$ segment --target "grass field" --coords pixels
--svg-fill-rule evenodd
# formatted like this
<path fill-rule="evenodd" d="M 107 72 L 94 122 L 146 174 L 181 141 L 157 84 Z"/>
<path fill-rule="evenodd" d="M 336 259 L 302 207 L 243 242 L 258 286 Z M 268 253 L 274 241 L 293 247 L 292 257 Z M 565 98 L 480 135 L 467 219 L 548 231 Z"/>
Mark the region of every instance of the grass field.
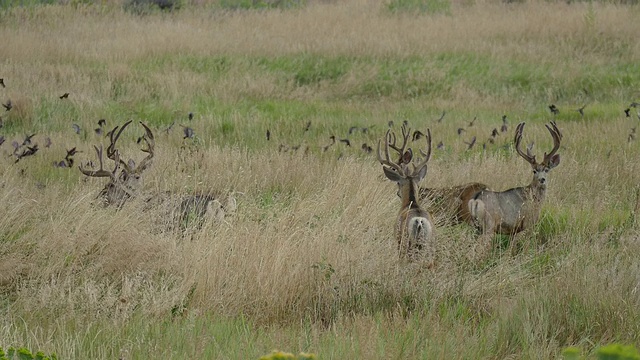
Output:
<path fill-rule="evenodd" d="M 640 139 L 634 137 L 640 117 L 630 103 L 640 100 L 640 8 L 636 5 L 534 1 L 508 4 L 490 1 L 424 2 L 444 11 L 406 12 L 394 2 L 351 0 L 344 2 L 314 2 L 290 9 L 230 10 L 207 3 L 185 3 L 179 11 L 135 14 L 114 3 L 7 7 L 0 11 L 0 79 L 0 101 L 13 107 L 1 113 L 0 178 L 0 347 L 23 346 L 69 359 L 141 359 L 156 358 L 254 359 L 275 349 L 315 353 L 321 359 L 479 358 L 488 359 L 556 359 L 565 347 L 578 346 L 585 355 L 610 342 L 640 346 L 640 233 L 638 224 Z M 552 140 L 543 124 L 555 119 L 563 134 L 560 165 L 552 171 L 539 225 L 523 235 L 523 249 L 512 255 L 508 239 L 496 236 L 490 256 L 479 261 L 468 256 L 479 238 L 473 227 L 437 221 L 437 264 L 432 270 L 399 262 L 392 228 L 399 208 L 395 185 L 385 179 L 374 154 L 362 150 L 373 147 L 391 125 L 398 132 L 402 122 L 433 135 L 434 151 L 424 185 L 437 188 L 477 180 L 499 190 L 530 183 L 532 169 L 511 147 L 515 125 L 525 120 L 524 142 L 534 141 L 538 157 L 552 148 Z M 148 123 L 157 137 L 153 166 L 143 174 L 143 194 L 233 193 L 239 205 L 235 214 L 221 222 L 206 221 L 201 228 L 167 232 L 162 211 L 144 210 L 140 200 L 131 200 L 120 210 L 96 206 L 95 198 L 107 179 L 86 178 L 75 165 L 96 159 L 93 144 L 108 144 L 108 140 L 94 132 L 99 119 L 106 119 L 106 130 L 134 119 L 118 143 L 127 158 L 144 158 L 136 139 L 144 133 L 138 121 Z M 32 134 L 39 151 L 16 162 L 11 143 Z M 80 150 L 73 168 L 53 167 L 73 146 Z M 500 129 L 505 114 L 509 130 L 487 143 L 493 128 Z M 324 151 L 332 136 L 350 141 L 350 147 L 339 141 Z M 192 128 L 196 136 L 184 139 L 184 125 Z M 477 144 L 468 151 L 466 143 L 475 136 Z M 556 116 L 548 110 L 552 103 L 561 110 Z"/>

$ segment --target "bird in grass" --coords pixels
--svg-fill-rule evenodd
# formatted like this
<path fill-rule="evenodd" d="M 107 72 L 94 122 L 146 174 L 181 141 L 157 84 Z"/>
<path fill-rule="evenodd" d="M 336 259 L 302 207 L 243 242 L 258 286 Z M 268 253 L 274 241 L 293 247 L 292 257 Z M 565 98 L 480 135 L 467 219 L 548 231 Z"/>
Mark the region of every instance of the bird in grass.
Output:
<path fill-rule="evenodd" d="M 468 124 L 468 127 L 472 127 L 474 124 L 477 118 L 478 117 L 474 117 L 472 121 Z"/>
<path fill-rule="evenodd" d="M 473 136 L 470 142 L 463 141 L 468 146 L 467 149 L 467 150 L 471 150 L 475 144 L 476 142 L 476 136 Z"/>
<path fill-rule="evenodd" d="M 635 140 L 636 136 L 636 127 L 632 127 L 630 132 L 628 136 L 628 142 Z"/>
<path fill-rule="evenodd" d="M 362 150 L 367 153 L 371 153 L 372 151 L 372 147 L 368 145 L 365 143 L 363 143 L 361 147 Z"/>
<path fill-rule="evenodd" d="M 97 121 L 99 122 L 98 123 L 99 127 L 94 129 L 94 132 L 98 135 L 102 135 L 104 126 L 106 125 L 106 121 L 105 119 L 101 119 Z"/>
<path fill-rule="evenodd" d="M 343 143 L 348 147 L 352 146 L 351 145 L 350 141 L 347 139 L 339 139 L 339 141 Z"/>
<path fill-rule="evenodd" d="M 311 121 L 308 121 L 304 129 L 304 132 L 306 132 L 310 130 L 311 125 Z"/>
<path fill-rule="evenodd" d="M 50 137 L 46 137 L 45 140 L 45 148 L 49 148 L 52 144 L 51 138 Z"/>
<path fill-rule="evenodd" d="M 582 117 L 584 117 L 584 110 L 587 105 L 585 103 L 583 106 L 577 109 L 577 110 L 581 116 Z"/>
<path fill-rule="evenodd" d="M 464 128 L 458 128 L 457 130 L 457 134 L 460 136 L 462 133 L 466 131 Z"/>
<path fill-rule="evenodd" d="M 439 150 L 444 150 L 445 148 L 445 146 L 443 142 L 441 141 L 437 144 L 436 148 Z"/>
<path fill-rule="evenodd" d="M 0 128 L 4 127 L 3 126 L 3 120 L 1 116 L 0 118 Z"/>
<path fill-rule="evenodd" d="M 626 108 L 625 110 L 624 108 L 624 112 L 626 116 L 626 117 L 630 117 L 630 110 L 631 110 L 630 108 Z"/>
<path fill-rule="evenodd" d="M 11 99 L 7 100 L 6 104 L 2 104 L 2 105 L 5 109 L 5 111 L 9 111 L 11 110 L 13 106 L 11 100 L 9 100 Z"/>
<path fill-rule="evenodd" d="M 2 86 L 2 88 L 6 88 L 6 86 L 4 82 L 4 79 L 2 78 L 0 78 L 0 86 Z"/>
<path fill-rule="evenodd" d="M 76 134 L 80 134 L 81 130 L 81 127 L 77 124 L 73 123 L 75 124 L 72 124 L 72 127 L 74 131 Z"/>
<path fill-rule="evenodd" d="M 416 129 L 413 133 L 412 137 L 412 141 L 416 141 L 425 136 L 421 131 L 417 130 Z"/>
<path fill-rule="evenodd" d="M 21 153 L 22 154 L 17 155 L 17 157 L 15 163 L 19 162 L 20 160 L 21 159 L 25 157 L 34 155 L 38 150 L 38 145 L 36 144 L 32 147 L 26 147 L 28 148 Z"/>
<path fill-rule="evenodd" d="M 21 146 L 31 145 L 31 140 L 35 135 L 35 133 L 30 135 L 25 136 L 25 138 Z"/>
<path fill-rule="evenodd" d="M 69 97 L 69 93 L 67 92 L 62 95 L 58 97 L 61 99 L 67 99 Z"/>
<path fill-rule="evenodd" d="M 195 133 L 193 129 L 189 127 L 184 126 L 180 125 L 183 127 L 183 135 L 184 135 L 183 139 L 192 138 L 195 136 Z"/>
<path fill-rule="evenodd" d="M 447 111 L 443 111 L 441 115 L 436 121 L 439 123 L 444 119 L 446 112 Z"/>
<path fill-rule="evenodd" d="M 508 131 L 507 116 L 505 115 L 502 116 L 502 121 L 503 123 L 501 127 L 500 131 L 503 132 L 503 133 Z"/>
<path fill-rule="evenodd" d="M 334 145 L 336 141 L 336 137 L 333 135 L 330 136 L 331 143 L 325 146 L 323 146 L 323 151 L 326 152 L 330 147 Z"/>
<path fill-rule="evenodd" d="M 193 120 L 194 116 L 193 112 L 189 112 L 188 114 L 188 118 L 190 121 Z"/>
<path fill-rule="evenodd" d="M 560 111 L 559 110 L 556 106 L 555 104 L 552 104 L 548 106 L 553 115 L 558 115 Z"/>
<path fill-rule="evenodd" d="M 0 136 L 0 147 L 5 141 L 5 140 L 4 136 Z"/>
<path fill-rule="evenodd" d="M 165 130 L 166 133 L 168 134 L 172 129 L 175 124 L 175 121 L 173 121 Z"/>
<path fill-rule="evenodd" d="M 269 129 L 267 129 L 266 133 L 266 137 L 267 141 L 269 141 L 271 137 L 271 133 Z"/>

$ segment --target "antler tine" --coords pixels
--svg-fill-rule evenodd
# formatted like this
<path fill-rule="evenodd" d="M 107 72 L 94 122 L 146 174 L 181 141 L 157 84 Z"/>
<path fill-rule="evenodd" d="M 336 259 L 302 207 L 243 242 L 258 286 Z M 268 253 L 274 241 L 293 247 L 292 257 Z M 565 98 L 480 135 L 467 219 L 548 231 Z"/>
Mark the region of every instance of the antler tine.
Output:
<path fill-rule="evenodd" d="M 544 158 L 544 162 L 546 165 L 555 154 L 559 148 L 562 135 L 556 125 L 554 121 L 550 122 L 551 126 L 547 124 L 545 124 L 545 126 L 548 130 L 550 133 L 552 137 L 554 142 L 554 146 L 550 153 L 548 155 L 545 151 Z"/>
<path fill-rule="evenodd" d="M 148 126 L 142 122 L 139 123 L 145 128 L 146 134 L 143 138 L 147 145 L 147 149 L 142 149 L 140 150 L 149 154 L 143 159 L 135 170 L 136 173 L 140 173 L 149 166 L 154 155 L 154 151 L 155 143 L 154 136 L 152 132 Z"/>
<path fill-rule="evenodd" d="M 430 129 L 427 129 L 427 132 L 425 136 L 426 137 L 427 145 L 427 150 L 426 154 L 421 148 L 420 151 L 421 155 L 422 154 L 423 158 L 422 162 L 418 165 L 413 168 L 418 169 L 419 169 L 427 163 L 430 158 L 432 151 L 432 141 Z"/>
<path fill-rule="evenodd" d="M 132 121 L 133 120 L 129 120 L 118 130 L 119 126 L 114 127 L 114 128 L 110 133 L 110 144 L 107 150 L 107 157 L 112 160 L 121 164 L 124 168 L 126 172 L 131 172 L 131 170 L 127 164 L 119 158 L 119 154 L 117 154 L 116 143 L 121 134 Z M 117 130 L 117 135 L 116 133 Z"/>
<path fill-rule="evenodd" d="M 524 128 L 525 123 L 523 122 L 519 124 L 518 123 L 515 134 L 515 138 L 514 140 L 517 153 L 532 165 L 537 163 L 535 157 L 535 155 L 531 156 L 530 154 L 526 153 L 526 154 L 521 150 L 520 145 L 522 137 L 522 133 Z"/>
<path fill-rule="evenodd" d="M 378 139 L 377 150 L 377 156 L 378 160 L 383 166 L 387 166 L 392 168 L 397 171 L 400 175 L 404 176 L 404 171 L 400 165 L 391 161 L 389 151 L 390 143 L 389 145 L 389 140 L 391 137 L 389 129 L 385 137 L 385 159 L 382 158 L 380 151 L 380 145 L 381 141 Z"/>
<path fill-rule="evenodd" d="M 389 148 L 390 147 L 399 153 L 400 158 L 399 162 L 402 162 L 402 157 L 405 151 L 408 144 L 408 140 L 410 136 L 410 130 L 408 129 L 406 124 L 403 124 L 401 128 L 402 134 L 402 146 L 400 147 L 399 148 L 396 144 L 396 136 L 394 132 L 392 132 L 389 136 L 389 138 L 393 140 L 391 144 L 389 144 Z M 388 130 L 389 134 L 390 130 Z"/>
<path fill-rule="evenodd" d="M 87 170 L 83 168 L 82 164 L 79 165 L 79 169 L 84 175 L 92 177 L 110 177 L 113 181 L 117 180 L 115 174 L 119 167 L 119 161 L 116 161 L 116 166 L 112 172 L 105 170 L 103 164 L 103 151 L 102 144 L 99 148 L 94 145 L 97 154 L 100 167 L 99 170 Z M 116 151 L 115 156 L 119 160 L 119 156 Z"/>

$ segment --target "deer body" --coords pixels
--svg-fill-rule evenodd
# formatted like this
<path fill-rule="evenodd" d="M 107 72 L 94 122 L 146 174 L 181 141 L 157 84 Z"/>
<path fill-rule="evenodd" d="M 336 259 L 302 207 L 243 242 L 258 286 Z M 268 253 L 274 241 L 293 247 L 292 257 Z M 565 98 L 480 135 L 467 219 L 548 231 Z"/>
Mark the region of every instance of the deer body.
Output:
<path fill-rule="evenodd" d="M 560 157 L 556 153 L 560 145 L 561 135 L 554 122 L 546 126 L 554 140 L 554 147 L 549 155 L 545 153 L 544 159 L 540 164 L 536 161 L 535 157 L 529 153 L 523 153 L 520 149 L 520 144 L 524 123 L 519 124 L 515 136 L 516 152 L 531 164 L 533 172 L 533 179 L 528 186 L 514 188 L 501 192 L 486 190 L 479 191 L 468 203 L 469 214 L 481 228 L 485 235 L 497 234 L 514 235 L 535 225 L 539 218 L 543 201 L 545 197 L 547 182 L 547 176 L 550 170 L 559 165 Z"/>
<path fill-rule="evenodd" d="M 419 196 L 422 201 L 427 203 L 430 211 L 437 214 L 443 214 L 447 222 L 453 224 L 458 224 L 464 222 L 471 224 L 473 223 L 473 218 L 469 211 L 468 202 L 473 199 L 481 191 L 488 189 L 487 185 L 475 182 L 446 188 L 429 188 L 423 187 L 419 189 Z"/>
<path fill-rule="evenodd" d="M 435 249 L 433 242 L 433 221 L 431 215 L 420 206 L 417 185 L 427 174 L 427 164 L 431 151 L 431 141 L 430 132 L 428 132 L 428 153 L 423 153 L 424 159 L 417 165 L 413 163 L 413 170 L 409 166 L 413 158 L 413 153 L 411 149 L 405 151 L 406 143 L 406 137 L 401 149 L 395 147 L 395 136 L 391 136 L 388 131 L 385 140 L 385 159 L 380 154 L 380 142 L 378 142 L 378 160 L 383 166 L 384 174 L 388 179 L 397 183 L 398 187 L 398 192 L 401 198 L 401 207 L 398 214 L 395 228 L 396 238 L 401 258 L 416 259 L 420 254 L 424 254 L 424 259 L 430 264 L 434 261 Z M 389 146 L 401 152 L 401 161 L 397 162 L 390 161 Z M 390 139 L 394 139 L 393 144 L 389 144 Z"/>

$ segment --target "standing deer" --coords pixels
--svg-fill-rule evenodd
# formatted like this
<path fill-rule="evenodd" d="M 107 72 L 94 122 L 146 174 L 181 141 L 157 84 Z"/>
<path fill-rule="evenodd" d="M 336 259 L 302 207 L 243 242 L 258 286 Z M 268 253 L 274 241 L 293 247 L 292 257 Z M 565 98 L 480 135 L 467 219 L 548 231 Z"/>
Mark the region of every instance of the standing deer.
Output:
<path fill-rule="evenodd" d="M 130 120 L 120 127 L 116 126 L 109 134 L 110 140 L 110 144 L 107 149 L 107 158 L 111 160 L 115 163 L 114 169 L 110 171 L 104 169 L 103 146 L 98 147 L 94 145 L 98 158 L 100 168 L 97 170 L 87 170 L 80 164 L 79 169 L 85 175 L 91 177 L 108 177 L 110 180 L 101 191 L 98 196 L 103 202 L 104 206 L 114 205 L 120 209 L 128 199 L 136 196 L 139 190 L 141 176 L 142 172 L 150 166 L 154 155 L 154 149 L 155 143 L 153 134 L 149 128 L 144 123 L 140 122 L 146 132 L 142 139 L 146 142 L 147 148 L 141 150 L 148 154 L 137 166 L 133 160 L 126 162 L 121 159 L 119 150 L 116 147 L 116 142 L 126 128 L 132 121 Z"/>
<path fill-rule="evenodd" d="M 429 212 L 436 214 L 443 214 L 446 222 L 453 224 L 458 224 L 464 222 L 469 224 L 473 224 L 473 220 L 469 211 L 468 202 L 476 196 L 480 191 L 488 189 L 487 185 L 475 182 L 458 185 L 442 188 L 419 187 L 419 197 L 420 201 L 425 203 Z M 400 154 L 398 164 L 403 162 L 403 155 L 408 145 L 408 140 L 410 136 L 410 132 L 404 124 L 401 129 L 402 133 L 402 145 L 398 146 L 395 133 L 390 133 L 389 137 L 391 142 L 388 146 Z"/>
<path fill-rule="evenodd" d="M 538 221 L 547 186 L 547 178 L 549 171 L 557 166 L 560 162 L 560 156 L 556 153 L 560 146 L 562 135 L 553 120 L 549 125 L 545 125 L 553 139 L 554 145 L 550 153 L 545 153 L 542 163 L 537 162 L 535 156 L 531 154 L 528 149 L 525 154 L 521 149 L 520 144 L 525 123 L 520 123 L 517 127 L 514 140 L 517 153 L 523 158 L 530 163 L 533 170 L 533 179 L 528 186 L 514 188 L 501 192 L 486 190 L 480 191 L 468 204 L 470 214 L 481 228 L 486 241 L 490 240 L 490 236 L 494 234 L 514 235 L 526 229 L 530 228 Z"/>
<path fill-rule="evenodd" d="M 380 140 L 378 141 L 377 152 L 378 161 L 382 164 L 384 173 L 388 179 L 397 183 L 402 200 L 402 204 L 397 219 L 395 232 L 401 257 L 412 259 L 422 250 L 425 254 L 425 260 L 431 264 L 434 259 L 435 251 L 433 242 L 433 223 L 431 215 L 427 211 L 422 209 L 418 200 L 417 183 L 424 178 L 427 172 L 427 163 L 431 154 L 431 133 L 427 130 L 427 154 L 420 150 L 423 157 L 422 161 L 416 165 L 411 163 L 413 159 L 413 152 L 410 148 L 401 154 L 401 161 L 395 163 L 390 159 L 389 148 L 390 139 L 395 139 L 395 135 L 388 130 L 385 136 L 385 158 L 383 159 L 380 150 Z"/>

